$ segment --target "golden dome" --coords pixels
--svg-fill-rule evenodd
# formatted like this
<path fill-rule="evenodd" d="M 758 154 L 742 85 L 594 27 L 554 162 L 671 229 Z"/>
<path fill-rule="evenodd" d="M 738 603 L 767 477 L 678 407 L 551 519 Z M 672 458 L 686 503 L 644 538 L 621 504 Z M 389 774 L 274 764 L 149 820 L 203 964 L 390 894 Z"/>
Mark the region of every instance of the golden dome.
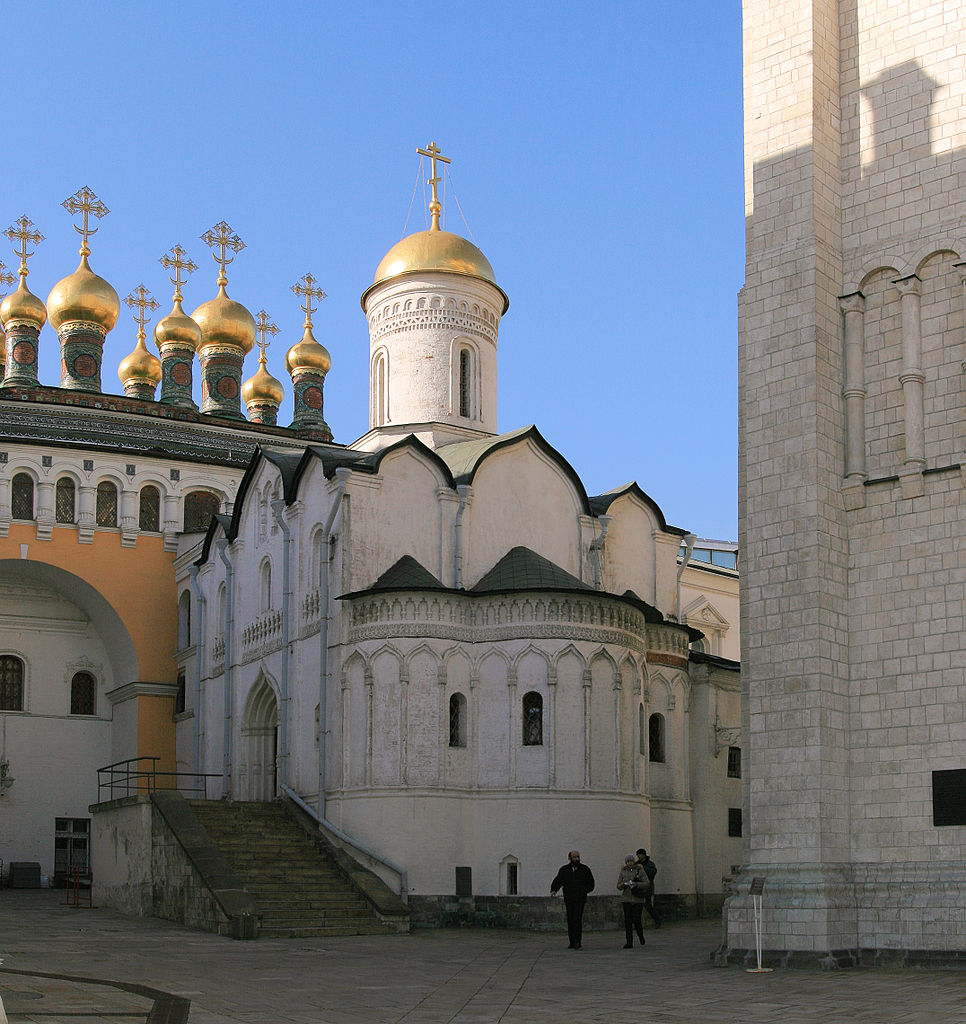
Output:
<path fill-rule="evenodd" d="M 291 374 L 298 369 L 311 369 L 325 375 L 331 367 L 331 357 L 326 348 L 315 340 L 310 326 L 306 326 L 301 340 L 287 352 L 285 362 L 286 370 Z"/>
<path fill-rule="evenodd" d="M 250 406 L 254 403 L 268 403 L 278 406 L 284 397 L 284 389 L 282 384 L 267 371 L 265 358 L 263 354 L 259 360 L 259 367 L 255 374 L 242 384 L 241 397 L 246 406 Z"/>
<path fill-rule="evenodd" d="M 383 282 L 409 274 L 431 271 L 451 273 L 483 280 L 497 288 L 504 300 L 504 314 L 509 306 L 509 300 L 496 283 L 494 272 L 488 260 L 475 245 L 458 235 L 434 228 L 407 236 L 392 247 L 377 267 L 373 284 L 361 297 L 364 310 L 366 300 L 372 289 Z"/>
<path fill-rule="evenodd" d="M 202 332 L 197 323 L 183 311 L 180 300 L 175 300 L 172 311 L 158 322 L 154 329 L 154 337 L 159 349 L 166 343 L 176 344 L 182 347 L 197 350 L 202 341 Z"/>
<path fill-rule="evenodd" d="M 146 348 L 143 336 L 139 336 L 135 349 L 119 364 L 118 376 L 123 386 L 132 381 L 147 383 L 155 388 L 161 379 L 162 374 L 160 361 Z"/>
<path fill-rule="evenodd" d="M 201 331 L 202 338 L 200 348 L 213 343 L 234 347 L 246 354 L 253 348 L 256 334 L 255 322 L 250 312 L 241 304 L 230 299 L 225 290 L 225 286 L 221 283 L 217 296 L 196 308 L 191 315 Z"/>
<path fill-rule="evenodd" d="M 100 325 L 106 333 L 115 326 L 119 313 L 119 301 L 117 293 L 109 283 L 91 271 L 86 255 L 82 255 L 80 263 L 76 271 L 56 284 L 48 296 L 47 305 L 51 325 L 56 331 L 64 323 L 72 321 L 87 321 Z"/>
<path fill-rule="evenodd" d="M 9 294 L 0 305 L 0 322 L 5 326 L 12 320 L 19 319 L 35 324 L 39 331 L 47 321 L 47 310 L 43 302 L 28 289 L 22 275 L 17 290 Z"/>

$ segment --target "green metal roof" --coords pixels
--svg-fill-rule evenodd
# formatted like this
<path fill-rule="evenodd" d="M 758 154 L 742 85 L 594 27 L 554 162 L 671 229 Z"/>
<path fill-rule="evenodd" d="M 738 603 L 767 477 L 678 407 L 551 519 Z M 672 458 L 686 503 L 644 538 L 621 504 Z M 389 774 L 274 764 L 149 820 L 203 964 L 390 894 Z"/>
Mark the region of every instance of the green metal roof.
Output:
<path fill-rule="evenodd" d="M 585 591 L 596 592 L 593 587 L 583 582 L 546 558 L 523 546 L 516 546 L 502 558 L 470 589 L 470 593 L 479 593 L 526 590 Z"/>

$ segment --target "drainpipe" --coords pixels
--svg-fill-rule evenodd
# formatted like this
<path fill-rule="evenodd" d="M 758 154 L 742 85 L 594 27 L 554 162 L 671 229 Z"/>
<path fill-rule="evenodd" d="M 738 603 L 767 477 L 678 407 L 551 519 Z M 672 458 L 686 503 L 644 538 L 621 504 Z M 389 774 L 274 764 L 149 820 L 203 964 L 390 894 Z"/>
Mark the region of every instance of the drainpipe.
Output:
<path fill-rule="evenodd" d="M 348 467 L 340 467 L 335 470 L 337 489 L 322 533 L 319 588 L 320 598 L 320 652 L 319 675 L 319 743 L 318 780 L 318 815 L 320 819 L 325 819 L 325 745 L 327 706 L 328 672 L 329 582 L 330 553 L 329 548 L 331 533 L 342 504 L 351 471 Z"/>
<path fill-rule="evenodd" d="M 459 506 L 456 514 L 455 525 L 455 589 L 463 589 L 462 577 L 463 565 L 462 538 L 462 518 L 473 488 L 469 485 L 457 485 L 457 491 L 459 498 Z"/>
<path fill-rule="evenodd" d="M 283 515 L 285 504 L 284 499 L 276 499 L 271 502 L 272 513 L 283 533 L 282 592 L 282 665 L 280 675 L 280 685 L 281 706 L 280 710 L 281 728 L 281 751 L 278 786 L 287 785 L 289 781 L 289 755 L 290 683 L 289 679 L 290 659 L 290 617 L 291 595 L 290 560 L 291 530 Z"/>
<path fill-rule="evenodd" d="M 232 685 L 233 681 L 232 662 L 233 596 L 233 568 L 230 560 L 227 556 L 228 540 L 218 540 L 216 544 L 219 556 L 226 567 L 226 593 L 224 630 L 225 640 L 224 693 L 223 772 L 223 799 L 231 799 L 231 775 L 230 746 L 232 722 Z"/>
<path fill-rule="evenodd" d="M 194 771 L 196 775 L 201 773 L 201 695 L 202 663 L 206 647 L 206 631 L 207 603 L 198 583 L 198 566 L 193 564 L 189 568 L 191 586 L 196 596 L 198 611 L 199 626 L 198 630 L 199 640 L 197 645 L 194 696 L 195 713 L 194 730 Z"/>
<path fill-rule="evenodd" d="M 696 535 L 689 533 L 684 536 L 685 552 L 677 572 L 676 585 L 675 612 L 675 617 L 676 621 L 681 622 L 681 616 L 680 604 L 681 596 L 681 577 L 690 560 L 696 540 Z"/>
<path fill-rule="evenodd" d="M 601 589 L 601 554 L 603 550 L 608 529 L 612 517 L 607 515 L 602 515 L 598 517 L 601 526 L 601 532 L 599 537 L 595 538 L 591 545 L 591 551 L 594 556 L 594 587 L 597 591 Z"/>

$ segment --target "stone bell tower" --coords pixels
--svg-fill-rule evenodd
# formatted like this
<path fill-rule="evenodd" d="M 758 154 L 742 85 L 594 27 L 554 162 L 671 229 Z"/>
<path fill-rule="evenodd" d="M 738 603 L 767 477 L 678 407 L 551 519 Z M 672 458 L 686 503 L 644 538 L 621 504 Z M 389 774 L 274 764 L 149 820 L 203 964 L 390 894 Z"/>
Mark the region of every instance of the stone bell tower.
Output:
<path fill-rule="evenodd" d="M 955 0 L 900 5 L 876 0 L 747 0 L 743 4 L 747 272 L 739 303 L 739 534 L 744 560 L 741 621 L 745 747 L 745 865 L 736 896 L 726 905 L 726 955 L 734 959 L 755 946 L 748 881 L 763 876 L 765 949 L 823 963 L 904 962 L 966 950 L 966 625 L 966 411 L 964 309 L 966 242 L 966 109 L 963 105 L 966 26 Z"/>

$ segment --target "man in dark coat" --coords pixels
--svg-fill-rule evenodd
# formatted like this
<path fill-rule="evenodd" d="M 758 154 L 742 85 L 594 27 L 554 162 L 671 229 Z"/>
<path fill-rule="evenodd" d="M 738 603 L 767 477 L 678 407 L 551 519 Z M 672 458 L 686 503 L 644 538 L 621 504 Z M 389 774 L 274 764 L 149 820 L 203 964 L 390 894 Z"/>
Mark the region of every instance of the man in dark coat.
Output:
<path fill-rule="evenodd" d="M 657 871 L 656 866 L 647 853 L 646 849 L 640 847 L 637 851 L 637 862 L 643 870 L 649 882 L 649 891 L 644 897 L 644 907 L 658 929 L 661 925 L 661 918 L 657 913 L 653 904 L 653 899 L 655 890 L 654 881 Z"/>
<path fill-rule="evenodd" d="M 569 861 L 560 868 L 551 884 L 551 896 L 556 895 L 557 891 L 562 889 L 567 913 L 568 931 L 570 944 L 568 948 L 581 949 L 582 927 L 582 917 L 587 896 L 595 887 L 594 877 L 589 867 L 581 863 L 579 851 L 574 850 L 569 853 Z"/>

